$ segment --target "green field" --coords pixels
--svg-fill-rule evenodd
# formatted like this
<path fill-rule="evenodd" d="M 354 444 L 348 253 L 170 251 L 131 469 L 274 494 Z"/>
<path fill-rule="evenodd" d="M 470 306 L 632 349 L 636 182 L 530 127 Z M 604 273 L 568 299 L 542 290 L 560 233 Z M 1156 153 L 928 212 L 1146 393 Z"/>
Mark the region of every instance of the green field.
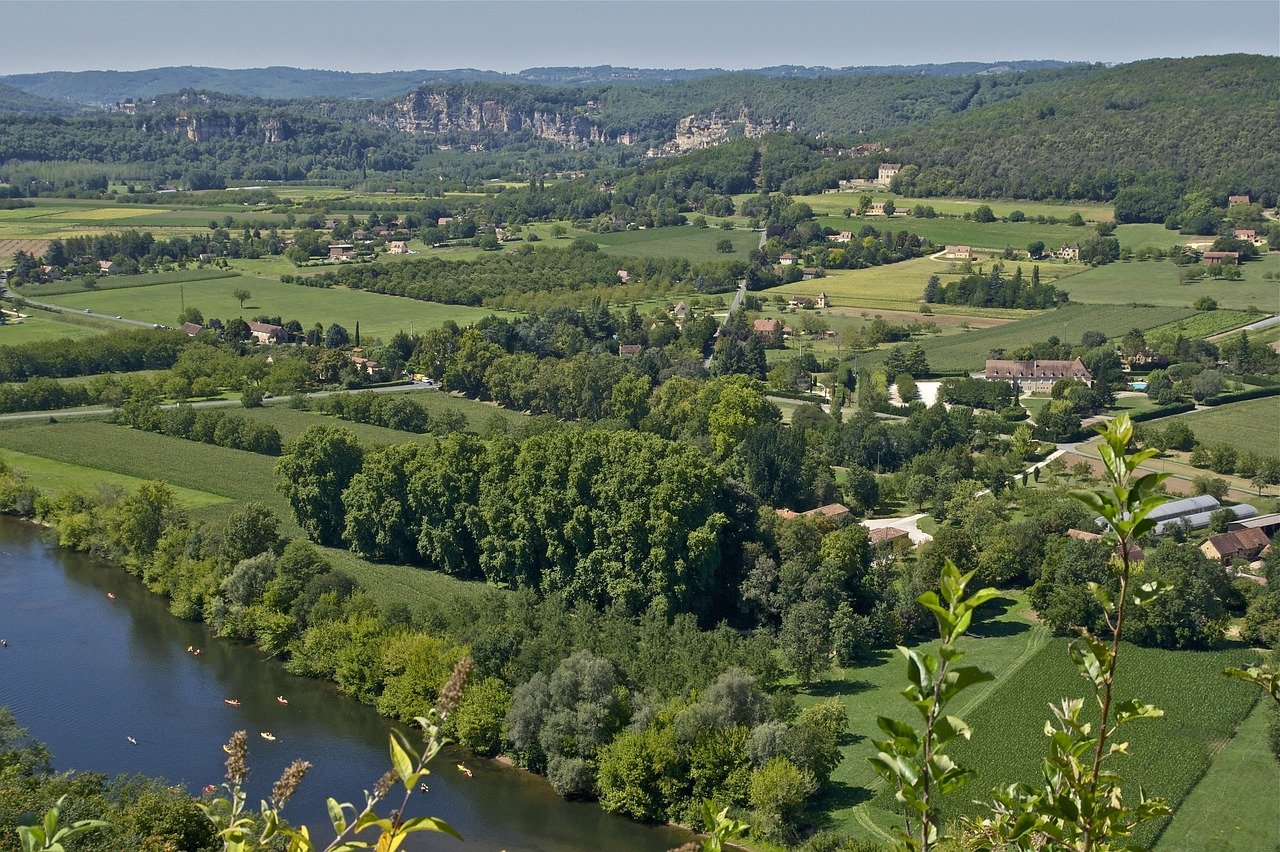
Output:
<path fill-rule="evenodd" d="M 1001 782 L 1036 779 L 1046 748 L 1043 726 L 1052 699 L 1085 695 L 1085 685 L 1070 662 L 1065 643 L 1034 622 L 1022 593 L 1011 593 L 987 606 L 999 614 L 986 616 L 972 632 L 975 639 L 965 643 L 966 661 L 995 674 L 995 680 L 967 691 L 950 710 L 972 724 L 974 738 L 949 750 L 961 765 L 978 773 L 964 789 L 943 801 L 943 814 L 950 819 L 976 811 L 972 799 L 985 799 L 987 791 Z M 1117 682 L 1118 695 L 1140 697 L 1165 709 L 1166 718 L 1135 723 L 1127 731 L 1135 754 L 1116 765 L 1131 789 L 1142 783 L 1152 793 L 1168 797 L 1176 808 L 1208 768 L 1207 784 L 1219 793 L 1229 783 L 1232 761 L 1251 755 L 1258 746 L 1258 732 L 1247 726 L 1222 754 L 1224 766 L 1212 762 L 1256 703 L 1257 692 L 1220 674 L 1225 666 L 1239 662 L 1240 651 L 1174 652 L 1125 646 Z M 912 712 L 899 693 L 906 666 L 897 652 L 881 652 L 861 667 L 836 670 L 799 699 L 803 705 L 825 698 L 838 697 L 849 709 L 850 729 L 830 790 L 817 804 L 824 826 L 883 842 L 901 821 L 896 802 L 866 760 L 875 752 L 872 740 L 882 736 L 874 721 L 879 714 L 907 720 Z M 1264 803 L 1280 781 L 1275 761 L 1252 761 L 1255 770 L 1234 788 L 1243 813 L 1271 814 L 1280 806 Z M 1183 837 L 1208 841 L 1193 825 L 1185 825 Z M 1158 826 L 1144 835 L 1149 844 Z"/>
<path fill-rule="evenodd" d="M 1072 304 L 997 327 L 970 331 L 957 335 L 929 337 L 919 341 L 927 356 L 931 368 L 936 370 L 981 369 L 990 350 L 997 348 L 1011 350 L 1056 336 L 1064 342 L 1077 343 L 1085 331 L 1098 331 L 1110 337 L 1120 336 L 1132 328 L 1146 329 L 1170 323 L 1190 315 L 1192 311 L 1186 308 L 1085 305 Z M 886 348 L 860 356 L 864 362 L 877 363 L 883 358 Z"/>
<path fill-rule="evenodd" d="M 316 322 L 339 323 L 352 332 L 358 320 L 366 340 L 377 338 L 389 339 L 396 331 L 418 332 L 437 327 L 447 319 L 464 325 L 496 312 L 485 309 L 442 304 L 339 288 L 318 288 L 242 276 L 233 278 L 73 294 L 57 297 L 55 303 L 73 310 L 85 309 L 160 324 L 175 324 L 184 297 L 186 306 L 200 308 L 205 318 L 218 317 L 224 320 L 240 316 L 271 315 L 300 320 L 306 328 Z M 242 310 L 231 291 L 241 286 L 253 294 Z"/>
<path fill-rule="evenodd" d="M 30 299 L 43 300 L 47 297 L 59 295 L 153 286 L 162 284 L 212 280 L 238 277 L 238 272 L 215 268 L 191 269 L 133 275 L 118 275 L 92 278 L 70 277 L 42 284 L 26 284 L 21 289 L 21 295 Z"/>
<path fill-rule="evenodd" d="M 247 501 L 265 502 L 282 520 L 282 532 L 288 537 L 302 537 L 286 501 L 275 488 L 274 458 L 135 430 L 102 422 L 70 421 L 52 424 L 35 421 L 0 425 L 0 449 L 24 454 L 34 473 L 56 471 L 70 482 L 130 485 L 142 480 L 159 479 L 179 488 L 185 499 L 194 501 L 193 516 L 197 519 L 218 520 Z M 451 599 L 476 597 L 491 588 L 485 584 L 460 581 L 435 572 L 403 566 L 373 564 L 344 550 L 325 549 L 326 557 L 351 575 L 384 605 L 402 602 L 413 608 L 436 606 Z M 32 482 L 39 487 L 42 481 L 35 475 Z"/>
<path fill-rule="evenodd" d="M 1146 335 L 1149 340 L 1159 337 L 1175 337 L 1180 335 L 1190 338 L 1203 338 L 1243 326 L 1260 319 L 1259 315 L 1250 312 L 1226 309 L 1221 309 L 1213 311 L 1200 313 L 1180 321 L 1148 330 Z"/>
<path fill-rule="evenodd" d="M 1277 712 L 1271 702 L 1264 699 L 1259 702 L 1215 758 L 1209 770 L 1186 798 L 1159 839 L 1155 849 L 1170 852 L 1215 852 L 1219 850 L 1269 850 L 1280 835 L 1280 795 L 1276 795 L 1280 777 L 1280 766 L 1271 752 L 1267 738 L 1267 720 Z"/>
<path fill-rule="evenodd" d="M 1190 412 L 1177 416 L 1190 426 L 1196 437 L 1202 443 L 1226 443 L 1242 451 L 1248 451 L 1273 456 L 1280 456 L 1280 396 L 1275 396 L 1228 404 L 1201 411 Z"/>
<path fill-rule="evenodd" d="M 599 244 L 601 250 L 609 254 L 669 258 L 673 257 L 686 258 L 692 261 L 725 260 L 746 261 L 748 253 L 759 246 L 760 233 L 739 229 L 725 232 L 713 227 L 698 229 L 690 225 L 600 234 L 586 234 L 582 236 Z M 715 250 L 716 242 L 728 238 L 736 248 L 734 253 L 720 253 Z"/>
<path fill-rule="evenodd" d="M 350 422 L 315 411 L 297 410 L 285 404 L 274 404 L 259 408 L 236 412 L 275 425 L 287 443 L 312 426 L 328 423 L 350 429 L 365 445 L 389 445 L 424 440 L 424 436 L 374 425 Z M 436 417 L 446 411 L 459 413 L 466 418 L 468 429 L 481 432 L 489 419 L 496 417 L 509 424 L 528 422 L 529 418 L 515 412 L 482 402 L 454 396 L 438 391 L 408 391 L 396 394 L 413 399 L 424 407 L 430 416 Z M 322 400 L 313 400 L 313 405 L 319 406 Z"/>
<path fill-rule="evenodd" d="M 31 316 L 17 321 L 11 320 L 0 326 L 0 345 L 17 345 L 43 340 L 70 338 L 79 339 L 102 333 L 107 330 L 98 323 L 88 321 L 76 322 L 60 319 L 57 314 L 27 309 Z"/>
<path fill-rule="evenodd" d="M 1280 274 L 1280 253 L 1271 253 L 1265 257 L 1244 264 L 1241 268 L 1244 277 L 1237 281 L 1204 278 L 1194 283 L 1183 284 L 1178 280 L 1183 268 L 1168 261 L 1118 262 L 1083 271 L 1060 282 L 1058 286 L 1067 291 L 1073 301 L 1092 303 L 1129 303 L 1134 302 L 1162 305 L 1190 305 L 1201 296 L 1211 296 L 1222 308 L 1244 309 L 1255 307 L 1267 313 L 1280 312 L 1280 281 L 1263 279 L 1265 273 Z"/>
<path fill-rule="evenodd" d="M 26 474 L 30 482 L 42 492 L 58 494 L 72 488 L 92 491 L 104 487 L 120 488 L 126 490 L 132 489 L 146 480 L 142 478 L 56 460 L 6 449 L 0 449 L 0 459 L 9 466 Z M 231 502 L 229 497 L 194 489 L 174 487 L 178 500 L 191 510 Z"/>
<path fill-rule="evenodd" d="M 996 216 L 1003 217 L 1018 209 L 1028 216 L 1053 216 L 1065 220 L 1074 212 L 1079 212 L 1086 221 L 1097 222 L 1114 220 L 1114 210 L 1111 205 L 1083 202 L 1054 203 L 1017 200 L 1011 201 L 980 199 L 936 198 L 904 198 L 880 189 L 824 193 L 819 195 L 793 196 L 792 201 L 807 203 L 818 215 L 841 215 L 845 208 L 856 208 L 859 196 L 868 195 L 877 202 L 892 198 L 897 207 L 913 207 L 919 204 L 931 206 L 939 213 L 958 214 L 970 213 L 980 205 L 988 205 Z M 750 195 L 735 196 L 735 206 L 751 197 Z M 1077 228 L 1078 233 L 1086 229 Z"/>
<path fill-rule="evenodd" d="M 968 245 L 981 248 L 1002 249 L 1009 247 L 1017 251 L 1025 251 L 1031 242 L 1040 241 L 1054 251 L 1064 244 L 1076 242 L 1093 233 L 1092 229 L 1060 225 L 1037 224 L 1032 222 L 994 222 L 988 223 L 952 218 L 896 218 L 889 224 L 883 216 L 853 217 L 821 217 L 820 223 L 829 229 L 857 231 L 867 225 L 879 230 L 890 229 L 896 231 L 906 230 L 928 239 L 940 247 L 947 245 Z"/>
<path fill-rule="evenodd" d="M 931 275 L 938 275 L 947 281 L 947 276 L 959 274 L 956 264 L 925 258 L 918 258 L 897 263 L 854 270 L 828 270 L 825 277 L 796 282 L 769 289 L 761 296 L 794 295 L 814 297 L 823 292 L 827 293 L 835 307 L 858 307 L 913 311 L 918 312 L 926 283 Z M 932 305 L 931 309 L 938 313 L 1011 317 L 1026 316 L 1030 312 L 1004 309 L 971 308 L 966 306 Z M 1082 267 L 1052 263 L 1039 264 L 1042 278 L 1047 281 L 1079 271 Z M 1011 275 L 1021 266 L 1024 275 L 1030 276 L 1033 264 L 1004 261 L 1006 274 Z"/>

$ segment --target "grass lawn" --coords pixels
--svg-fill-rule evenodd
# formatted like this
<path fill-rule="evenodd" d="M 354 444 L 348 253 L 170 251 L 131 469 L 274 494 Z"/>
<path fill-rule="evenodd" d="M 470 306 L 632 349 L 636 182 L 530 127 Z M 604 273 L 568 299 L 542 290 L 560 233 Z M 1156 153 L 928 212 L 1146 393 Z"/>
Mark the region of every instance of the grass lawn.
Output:
<path fill-rule="evenodd" d="M 1092 234 L 1092 229 L 1069 226 L 1064 224 L 1052 225 L 1029 222 L 1009 222 L 999 221 L 987 223 L 953 218 L 895 218 L 890 226 L 883 216 L 851 217 L 836 216 L 820 218 L 821 225 L 838 230 L 851 230 L 855 232 L 868 225 L 877 229 L 907 230 L 931 241 L 939 247 L 947 245 L 968 245 L 979 248 L 1002 249 L 1009 247 L 1017 251 L 1025 251 L 1030 243 L 1040 240 L 1048 249 L 1057 250 L 1061 245 L 1081 241 L 1085 232 Z"/>
<path fill-rule="evenodd" d="M 341 324 L 352 332 L 358 320 L 365 340 L 388 339 L 397 331 L 423 332 L 451 319 L 464 325 L 496 312 L 487 309 L 450 305 L 340 288 L 318 288 L 243 276 L 234 278 L 75 294 L 57 297 L 56 303 L 73 310 L 88 308 L 94 311 L 160 324 L 175 324 L 185 294 L 185 305 L 199 308 L 206 318 L 218 317 L 224 320 L 239 316 L 246 318 L 264 314 L 300 320 L 305 328 L 317 322 Z M 242 309 L 231 291 L 242 286 L 253 294 Z"/>
<path fill-rule="evenodd" d="M 89 278 L 79 277 L 62 279 L 42 284 L 27 284 L 22 289 L 22 295 L 42 302 L 47 297 L 69 294 L 153 286 L 162 284 L 223 279 L 240 277 L 236 271 L 213 268 L 193 269 L 133 275 L 119 275 Z"/>
<path fill-rule="evenodd" d="M 1268 746 L 1267 723 L 1278 712 L 1269 700 L 1261 699 L 1239 727 L 1235 735 L 1218 754 L 1208 771 L 1186 798 L 1161 836 L 1155 848 L 1169 852 L 1212 852 L 1216 850 L 1269 850 L 1280 835 L 1280 767 Z"/>
<path fill-rule="evenodd" d="M 1183 308 L 1085 305 L 1072 304 L 997 327 L 970 331 L 963 334 L 927 337 L 918 341 L 925 351 L 931 368 L 945 370 L 982 368 L 990 350 L 997 348 L 1010 350 L 1056 336 L 1064 341 L 1076 343 L 1085 331 L 1097 330 L 1109 337 L 1119 336 L 1132 328 L 1146 329 L 1172 322 L 1189 315 L 1192 311 Z M 883 348 L 859 357 L 865 362 L 876 363 L 882 360 L 887 349 Z"/>
<path fill-rule="evenodd" d="M 760 233 L 744 230 L 722 231 L 714 227 L 700 229 L 688 225 L 602 234 L 586 234 L 585 237 L 597 243 L 606 254 L 652 257 L 673 257 L 686 258 L 692 261 L 729 260 L 745 261 L 749 252 L 759 246 Z M 716 250 L 715 245 L 722 239 L 730 239 L 736 250 L 732 253 L 721 253 Z"/>
<path fill-rule="evenodd" d="M 1136 261 L 1112 263 L 1083 271 L 1060 282 L 1058 286 L 1067 291 L 1073 301 L 1092 303 L 1140 303 L 1162 305 L 1190 305 L 1202 296 L 1213 297 L 1222 308 L 1244 309 L 1257 308 L 1268 313 L 1280 312 L 1280 281 L 1262 279 L 1265 273 L 1280 273 L 1280 252 L 1241 265 L 1243 279 L 1236 281 L 1207 278 L 1188 284 L 1180 284 L 1179 277 L 1183 269 L 1168 261 Z"/>
<path fill-rule="evenodd" d="M 1266 455 L 1280 456 L 1280 396 L 1262 398 L 1227 404 L 1202 411 L 1189 412 L 1177 417 L 1190 426 L 1200 443 L 1227 443 L 1241 451 L 1246 450 Z"/>
<path fill-rule="evenodd" d="M 43 340 L 72 338 L 79 339 L 103 333 L 109 329 L 87 322 L 81 323 L 62 320 L 56 314 L 39 311 L 32 311 L 30 317 L 17 321 L 7 321 L 4 325 L 0 325 L 0 345 L 18 345 Z"/>

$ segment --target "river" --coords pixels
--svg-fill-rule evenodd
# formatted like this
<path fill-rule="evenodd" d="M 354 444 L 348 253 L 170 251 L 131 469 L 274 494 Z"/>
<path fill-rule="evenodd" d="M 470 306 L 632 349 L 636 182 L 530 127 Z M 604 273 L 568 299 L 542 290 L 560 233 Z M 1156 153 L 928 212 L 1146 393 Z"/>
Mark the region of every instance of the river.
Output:
<path fill-rule="evenodd" d="M 289 761 L 302 757 L 315 765 L 284 814 L 319 830 L 327 826 L 324 796 L 362 804 L 363 795 L 390 766 L 387 745 L 390 722 L 324 682 L 292 676 L 252 646 L 215 638 L 200 625 L 176 619 L 161 600 L 124 571 L 51 545 L 36 527 L 0 516 L 0 639 L 0 706 L 8 706 L 22 725 L 52 750 L 56 768 L 108 773 L 140 773 L 186 784 L 193 791 L 224 779 L 222 745 L 235 729 L 249 731 L 249 801 L 256 804 Z M 688 834 L 668 827 L 643 826 L 605 813 L 593 804 L 562 801 L 542 778 L 455 751 L 444 751 L 432 762 L 428 795 L 415 795 L 409 814 L 430 814 L 447 820 L 465 837 L 465 845 L 442 835 L 424 834 L 409 849 L 475 848 L 529 852 L 608 849 L 623 852 L 661 852 L 687 842 Z M 474 773 L 469 778 L 456 767 L 461 761 Z M 277 736 L 275 743 L 258 736 L 264 730 Z M 230 696 L 242 702 L 238 708 L 223 703 Z M 202 649 L 199 656 L 186 652 L 188 645 Z"/>

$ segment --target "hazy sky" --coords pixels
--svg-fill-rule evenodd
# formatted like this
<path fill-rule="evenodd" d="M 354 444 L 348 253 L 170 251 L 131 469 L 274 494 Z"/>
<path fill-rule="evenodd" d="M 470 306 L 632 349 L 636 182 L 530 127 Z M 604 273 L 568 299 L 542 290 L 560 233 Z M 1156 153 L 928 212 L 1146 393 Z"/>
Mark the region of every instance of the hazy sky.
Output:
<path fill-rule="evenodd" d="M 203 65 L 234 68 L 279 65 L 359 71 L 471 68 L 513 71 L 532 66 L 605 64 L 673 68 L 722 67 L 732 69 L 784 64 L 841 66 L 1008 59 L 1073 59 L 1119 62 L 1143 58 L 1236 52 L 1280 54 L 1280 2 L 1273 0 L 1190 2 L 895 2 L 888 0 L 861 2 L 731 2 L 635 2 L 628 0 L 589 2 L 289 2 L 270 0 L 206 2 L 0 2 L 0 32 L 7 33 L 0 56 L 0 73 L 96 69 L 132 70 L 167 65 Z"/>

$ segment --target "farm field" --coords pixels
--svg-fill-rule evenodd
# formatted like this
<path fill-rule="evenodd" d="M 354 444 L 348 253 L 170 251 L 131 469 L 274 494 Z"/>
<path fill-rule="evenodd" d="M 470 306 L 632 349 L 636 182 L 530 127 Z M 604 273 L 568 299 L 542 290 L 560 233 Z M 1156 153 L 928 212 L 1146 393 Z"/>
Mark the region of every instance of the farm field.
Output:
<path fill-rule="evenodd" d="M 427 302 L 400 297 L 336 288 L 317 288 L 259 278 L 238 277 L 208 281 L 162 284 L 150 287 L 79 293 L 57 297 L 56 304 L 75 310 L 86 309 L 153 323 L 173 324 L 179 314 L 185 290 L 185 305 L 199 308 L 206 318 L 269 315 L 299 320 L 306 328 L 318 321 L 326 324 L 339 323 L 352 332 L 357 321 L 366 340 L 387 339 L 398 331 L 420 332 L 437 327 L 447 319 L 466 325 L 496 312 L 486 309 Z M 253 293 L 242 310 L 231 291 L 241 286 Z"/>
<path fill-rule="evenodd" d="M 868 195 L 875 201 L 883 201 L 892 198 L 897 207 L 913 207 L 919 204 L 932 206 L 939 213 L 964 214 L 984 204 L 990 207 L 995 215 L 1002 217 L 1018 209 L 1028 216 L 1055 216 L 1064 220 L 1074 212 L 1079 212 L 1086 221 L 1097 222 L 1114 220 L 1114 209 L 1112 205 L 1084 202 L 1051 203 L 1019 200 L 1011 201 L 981 199 L 939 198 L 908 198 L 890 193 L 885 189 L 877 189 L 827 193 L 792 197 L 793 201 L 807 203 L 818 215 L 841 215 L 844 209 L 857 206 L 859 196 Z M 736 206 L 752 196 L 743 195 L 734 197 Z"/>
<path fill-rule="evenodd" d="M 1258 314 L 1238 310 L 1220 309 L 1215 311 L 1204 312 L 1170 324 L 1149 330 L 1145 335 L 1150 339 L 1160 337 L 1175 337 L 1180 334 L 1189 338 L 1203 338 L 1246 325 L 1261 318 Z"/>
<path fill-rule="evenodd" d="M 1133 302 L 1162 305 L 1189 305 L 1202 296 L 1213 297 L 1222 308 L 1243 309 L 1254 307 L 1268 313 L 1280 312 L 1280 281 L 1263 279 L 1265 273 L 1280 273 L 1280 253 L 1272 253 L 1267 256 L 1247 263 L 1241 267 L 1244 277 L 1237 281 L 1205 278 L 1190 284 L 1179 283 L 1182 268 L 1168 261 L 1118 262 L 1083 271 L 1057 284 L 1076 302 L 1124 304 Z"/>
<path fill-rule="evenodd" d="M 96 422 L 81 422 L 10 424 L 0 427 L 0 454 L 21 453 L 36 470 L 65 470 L 67 476 L 127 486 L 143 480 L 158 479 L 201 496 L 204 504 L 192 510 L 195 519 L 220 519 L 248 500 L 266 503 L 280 518 L 285 536 L 302 537 L 286 501 L 275 489 L 274 458 Z M 473 598 L 491 590 L 486 584 L 461 581 L 436 572 L 404 566 L 373 564 L 344 550 L 323 549 L 327 558 L 352 576 L 384 605 L 401 602 L 422 610 L 447 600 Z"/>
<path fill-rule="evenodd" d="M 825 277 L 781 285 L 762 294 L 770 297 L 774 295 L 815 297 L 825 291 L 835 306 L 877 308 L 918 312 L 926 283 L 931 275 L 947 276 L 959 273 L 953 264 L 922 257 L 897 263 L 855 270 L 829 270 Z M 1039 265 L 1043 280 L 1054 281 L 1083 267 L 1055 264 L 1037 264 L 1004 261 L 1005 274 L 1013 275 L 1020 266 L 1025 276 L 1029 276 L 1034 265 Z M 1030 312 L 1004 309 L 969 308 L 965 306 L 931 305 L 935 313 L 1013 317 L 1026 315 Z"/>
<path fill-rule="evenodd" d="M 370 445 L 389 445 L 424 440 L 425 436 L 369 424 L 357 423 L 322 414 L 319 410 L 299 410 L 281 402 L 259 408 L 246 410 L 236 409 L 236 413 L 272 424 L 279 430 L 286 444 L 312 426 L 326 424 L 343 427 L 351 430 L 364 443 Z M 397 396 L 407 397 L 422 405 L 431 417 L 438 417 L 447 412 L 459 414 L 466 419 L 469 430 L 483 432 L 486 423 L 495 416 L 509 424 L 529 422 L 526 416 L 493 405 L 447 394 L 437 390 L 399 392 Z M 313 405 L 319 406 L 323 400 L 313 400 Z"/>
<path fill-rule="evenodd" d="M 586 238 L 596 242 L 605 253 L 620 255 L 687 258 L 692 261 L 727 260 L 746 261 L 748 253 L 760 245 L 760 233 L 739 229 L 724 232 L 716 228 L 698 229 L 690 225 L 602 234 L 583 234 Z M 715 244 L 723 239 L 729 239 L 735 247 L 733 254 L 716 252 Z"/>
<path fill-rule="evenodd" d="M 195 268 L 134 275 L 117 275 L 91 278 L 71 277 L 39 284 L 31 283 L 24 285 L 19 293 L 26 298 L 41 300 L 51 296 L 153 286 L 168 283 L 184 283 L 192 281 L 203 281 L 238 277 L 238 272 L 216 268 Z M 86 282 L 92 285 L 87 287 Z"/>
<path fill-rule="evenodd" d="M 11 320 L 0 326 L 0 346 L 24 344 L 41 340 L 61 339 L 65 338 L 80 339 L 102 333 L 108 329 L 89 322 L 69 322 L 58 319 L 56 314 L 39 311 L 31 311 L 28 317 L 18 321 Z"/>
<path fill-rule="evenodd" d="M 32 484 L 47 493 L 58 494 L 71 489 L 78 489 L 92 492 L 100 488 L 132 489 L 146 480 L 142 478 L 0 448 L 0 461 L 26 474 Z M 221 495 L 195 489 L 174 487 L 178 500 L 190 510 L 230 502 L 230 498 Z"/>
<path fill-rule="evenodd" d="M 1190 427 L 1200 443 L 1227 443 L 1239 450 L 1247 450 L 1273 456 L 1280 456 L 1280 395 L 1227 404 L 1206 410 L 1190 412 L 1176 416 Z"/>
<path fill-rule="evenodd" d="M 1132 328 L 1146 329 L 1176 321 L 1191 314 L 1191 310 L 1185 308 L 1085 305 L 1073 305 L 1051 310 L 998 327 L 971 331 L 952 336 L 927 337 L 918 341 L 926 353 L 931 368 L 936 370 L 981 369 L 990 350 L 996 348 L 1010 350 L 1055 336 L 1064 341 L 1077 342 L 1085 331 L 1096 330 L 1110 337 L 1122 335 Z M 860 357 L 871 363 L 881 361 L 887 349 L 882 348 Z"/>
<path fill-rule="evenodd" d="M 1208 852 L 1227 849 L 1268 849 L 1280 835 L 1280 796 L 1275 795 L 1280 768 L 1268 745 L 1267 724 L 1277 712 L 1271 702 L 1260 700 L 1213 762 L 1208 771 L 1185 799 L 1154 847 L 1167 852 Z"/>
<path fill-rule="evenodd" d="M 1037 224 L 1032 222 L 1006 222 L 1000 221 L 987 223 L 953 218 L 894 218 L 890 224 L 883 216 L 851 217 L 821 217 L 820 223 L 827 228 L 856 231 L 868 225 L 879 230 L 909 231 L 930 240 L 938 246 L 963 244 L 981 248 L 1003 249 L 1008 246 L 1017 251 L 1025 251 L 1030 242 L 1041 241 L 1047 248 L 1055 250 L 1064 244 L 1075 242 L 1093 234 L 1093 229 L 1060 225 Z"/>

